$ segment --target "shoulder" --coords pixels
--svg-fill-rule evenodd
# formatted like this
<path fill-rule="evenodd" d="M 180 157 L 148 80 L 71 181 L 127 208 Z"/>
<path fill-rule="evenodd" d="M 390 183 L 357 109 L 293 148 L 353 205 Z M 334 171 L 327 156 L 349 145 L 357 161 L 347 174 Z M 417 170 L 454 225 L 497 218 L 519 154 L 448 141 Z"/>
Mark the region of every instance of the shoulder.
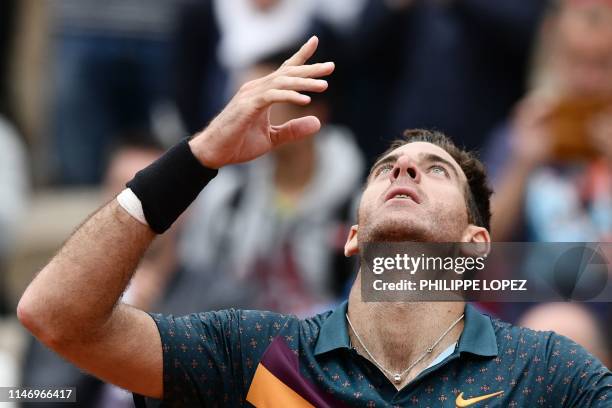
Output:
<path fill-rule="evenodd" d="M 296 335 L 307 338 L 312 337 L 316 338 L 323 324 L 332 313 L 332 311 L 328 311 L 306 318 L 299 318 L 294 315 L 282 314 L 273 312 L 253 310 L 240 310 L 236 312 L 239 316 L 243 333 L 247 334 L 253 331 L 261 333 L 266 330 L 269 335 Z"/>
<path fill-rule="evenodd" d="M 564 381 L 569 382 L 568 378 L 579 376 L 583 378 L 588 374 L 598 375 L 609 374 L 609 370 L 595 357 L 583 347 L 572 340 L 552 331 L 538 331 L 504 322 L 498 319 L 491 318 L 495 329 L 500 355 L 515 354 L 515 358 L 527 360 L 531 365 L 536 365 L 541 362 L 547 368 L 546 372 L 550 375 L 562 376 Z"/>
<path fill-rule="evenodd" d="M 333 313 L 333 309 L 322 313 L 320 313 L 308 318 L 300 320 L 300 326 L 303 331 L 307 333 L 314 334 L 318 334 L 321 327 Z"/>
<path fill-rule="evenodd" d="M 253 338 L 266 339 L 269 341 L 278 336 L 284 337 L 288 339 L 292 339 L 291 343 L 295 346 L 300 343 L 300 339 L 306 343 L 313 342 L 318 338 L 321 328 L 326 320 L 332 314 L 331 310 L 308 318 L 299 318 L 294 315 L 289 315 L 271 312 L 248 310 L 237 311 L 240 321 L 240 333 L 244 339 L 248 340 Z"/>
<path fill-rule="evenodd" d="M 495 331 L 499 347 L 506 352 L 509 349 L 518 349 L 531 350 L 530 354 L 535 353 L 539 354 L 543 356 L 550 357 L 553 348 L 560 348 L 564 349 L 576 347 L 581 347 L 571 340 L 552 331 L 538 331 L 523 327 L 514 325 L 495 318 L 491 318 Z"/>
<path fill-rule="evenodd" d="M 528 344 L 533 348 L 538 348 L 544 345 L 545 346 L 551 335 L 556 333 L 549 331 L 538 331 L 523 327 L 514 325 L 496 318 L 491 317 L 491 320 L 498 340 L 498 344 L 502 345 L 506 343 L 513 344 L 515 341 L 520 344 Z"/>
<path fill-rule="evenodd" d="M 294 315 L 283 314 L 269 311 L 257 310 L 228 309 L 224 310 L 195 313 L 182 316 L 151 314 L 157 325 L 163 337 L 178 337 L 182 335 L 193 336 L 199 336 L 203 332 L 214 332 L 233 341 L 237 341 L 246 339 L 269 340 L 278 335 L 301 335 L 312 336 L 316 334 L 329 312 L 306 319 L 300 319 Z"/>
<path fill-rule="evenodd" d="M 229 309 L 217 311 L 196 313 L 178 317 L 171 315 L 151 314 L 157 325 L 165 349 L 169 350 L 176 349 L 181 351 L 186 345 L 192 349 L 200 349 L 199 345 L 203 347 L 214 349 L 224 348 L 233 349 L 237 352 L 242 349 L 241 353 L 252 359 L 257 359 L 262 355 L 273 340 L 279 336 L 285 339 L 291 348 L 297 348 L 300 344 L 314 346 L 319 336 L 321 328 L 332 312 L 325 312 L 306 319 L 301 319 L 295 316 L 266 311 Z"/>

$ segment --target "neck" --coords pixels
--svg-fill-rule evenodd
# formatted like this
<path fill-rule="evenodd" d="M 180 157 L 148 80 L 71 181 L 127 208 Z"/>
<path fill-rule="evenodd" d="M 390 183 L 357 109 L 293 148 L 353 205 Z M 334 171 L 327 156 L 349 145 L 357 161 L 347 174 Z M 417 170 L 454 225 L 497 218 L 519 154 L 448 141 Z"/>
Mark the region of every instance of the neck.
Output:
<path fill-rule="evenodd" d="M 381 302 L 364 302 L 361 298 L 361 283 L 359 274 L 352 288 L 349 298 L 348 313 L 354 328 L 365 346 L 372 355 L 384 368 L 393 372 L 402 372 L 421 356 L 464 312 L 465 302 L 413 302 L 409 303 Z M 463 329 L 463 319 L 452 328 L 430 354 L 417 364 L 402 378 L 401 387 L 406 384 L 425 368 L 444 350 L 457 341 Z M 349 327 L 349 336 L 352 344 L 363 357 L 372 360 L 353 332 Z"/>

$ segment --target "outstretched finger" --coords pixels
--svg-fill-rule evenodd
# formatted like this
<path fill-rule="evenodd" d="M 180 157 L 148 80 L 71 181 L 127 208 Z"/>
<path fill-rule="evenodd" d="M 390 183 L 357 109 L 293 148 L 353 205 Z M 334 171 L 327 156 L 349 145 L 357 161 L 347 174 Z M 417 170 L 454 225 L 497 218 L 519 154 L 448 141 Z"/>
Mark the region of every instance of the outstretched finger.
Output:
<path fill-rule="evenodd" d="M 283 89 L 299 91 L 314 92 L 322 92 L 326 90 L 328 86 L 327 81 L 319 79 L 306 78 L 294 77 L 286 77 L 282 76 L 274 79 L 269 85 L 275 89 Z"/>
<path fill-rule="evenodd" d="M 310 96 L 302 94 L 296 91 L 292 90 L 288 90 L 270 89 L 255 99 L 256 108 L 261 109 L 270 105 L 274 103 L 290 103 L 298 105 L 307 105 L 311 100 Z"/>
<path fill-rule="evenodd" d="M 283 74 L 288 76 L 292 76 L 306 78 L 315 78 L 329 75 L 333 72 L 335 68 L 335 64 L 332 62 L 327 62 L 323 63 L 317 63 L 308 65 L 294 66 L 288 67 L 283 70 Z"/>
<path fill-rule="evenodd" d="M 317 48 L 318 44 L 318 39 L 316 36 L 312 36 L 297 52 L 282 64 L 283 67 L 288 66 L 297 66 L 302 65 L 313 55 Z"/>

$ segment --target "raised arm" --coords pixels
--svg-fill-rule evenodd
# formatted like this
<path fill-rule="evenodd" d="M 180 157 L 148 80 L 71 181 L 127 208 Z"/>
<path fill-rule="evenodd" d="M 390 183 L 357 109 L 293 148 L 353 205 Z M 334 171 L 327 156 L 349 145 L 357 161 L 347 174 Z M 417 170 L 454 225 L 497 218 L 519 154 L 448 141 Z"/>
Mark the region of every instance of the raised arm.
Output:
<path fill-rule="evenodd" d="M 19 303 L 17 313 L 21 323 L 42 342 L 81 368 L 106 381 L 140 394 L 157 398 L 163 396 L 162 375 L 162 348 L 160 336 L 154 321 L 147 313 L 123 304 L 119 300 L 129 282 L 140 259 L 156 235 L 152 228 L 139 222 L 124 210 L 114 199 L 88 219 L 72 236 L 27 288 Z M 312 116 L 295 119 L 279 126 L 270 126 L 269 109 L 273 103 L 282 102 L 303 105 L 310 103 L 310 97 L 299 92 L 323 92 L 327 87 L 327 82 L 316 78 L 331 74 L 334 68 L 333 63 L 304 65 L 316 49 L 318 41 L 314 36 L 293 56 L 272 74 L 245 84 L 219 115 L 189 142 L 189 151 L 201 165 L 214 170 L 228 164 L 248 161 L 266 153 L 279 144 L 310 136 L 320 129 L 320 121 Z M 147 209 L 156 209 L 156 203 L 142 202 L 146 218 L 151 226 Z M 157 166 L 156 172 L 172 171 L 166 166 Z"/>

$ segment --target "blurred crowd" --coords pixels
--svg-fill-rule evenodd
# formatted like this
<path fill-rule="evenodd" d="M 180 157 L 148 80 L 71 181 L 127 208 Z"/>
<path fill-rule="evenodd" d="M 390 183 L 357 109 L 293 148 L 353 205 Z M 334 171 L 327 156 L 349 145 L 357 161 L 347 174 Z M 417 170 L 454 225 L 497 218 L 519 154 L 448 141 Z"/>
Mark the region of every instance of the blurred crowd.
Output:
<path fill-rule="evenodd" d="M 404 129 L 420 127 L 441 129 L 459 144 L 478 151 L 487 168 L 494 189 L 492 235 L 494 241 L 567 242 L 612 242 L 612 0 L 268 0 L 7 0 L 0 2 L 0 312 L 7 317 L 0 322 L 10 328 L 16 300 L 26 284 L 67 237 L 57 222 L 72 228 L 79 218 L 52 219 L 78 197 L 86 214 L 118 193 L 133 175 L 177 141 L 203 128 L 243 82 L 272 72 L 309 36 L 318 34 L 321 44 L 313 60 L 337 62 L 327 93 L 314 96 L 309 107 L 279 105 L 272 108 L 272 124 L 307 115 L 318 115 L 324 127 L 316 137 L 283 147 L 251 163 L 223 169 L 169 233 L 157 239 L 140 266 L 123 300 L 141 308 L 175 314 L 231 307 L 272 310 L 304 316 L 322 311 L 345 297 L 358 265 L 343 256 L 343 244 L 355 217 L 361 186 L 370 164 Z M 81 406 L 131 406 L 130 395 L 83 374 L 14 327 L 6 333 L 19 341 L 0 340 L 0 385 L 79 385 Z M 539 330 L 555 330 L 581 343 L 608 365 L 612 364 L 612 313 L 608 304 L 481 305 L 496 315 Z"/>

